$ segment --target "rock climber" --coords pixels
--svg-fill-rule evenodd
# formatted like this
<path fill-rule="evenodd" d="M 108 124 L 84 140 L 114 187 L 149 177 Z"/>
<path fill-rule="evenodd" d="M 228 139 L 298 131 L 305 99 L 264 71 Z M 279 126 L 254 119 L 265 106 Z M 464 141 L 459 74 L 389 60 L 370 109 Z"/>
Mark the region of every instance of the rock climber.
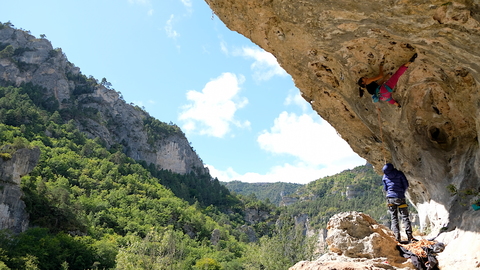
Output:
<path fill-rule="evenodd" d="M 388 209 L 391 216 L 391 229 L 394 233 L 395 237 L 398 242 L 401 242 L 400 226 L 399 225 L 398 214 L 400 213 L 409 243 L 417 240 L 413 238 L 411 222 L 409 216 L 408 206 L 406 202 L 405 193 L 409 185 L 409 183 L 404 173 L 394 168 L 394 166 L 390 163 L 384 164 L 383 170 L 384 174 L 382 180 L 387 199 Z"/>
<path fill-rule="evenodd" d="M 391 93 L 396 85 L 400 77 L 407 69 L 410 64 L 417 58 L 418 54 L 415 53 L 408 62 L 398 68 L 398 69 L 388 80 L 384 77 L 383 68 L 384 60 L 382 59 L 379 69 L 379 75 L 370 78 L 362 77 L 357 82 L 360 87 L 360 97 L 362 97 L 364 92 L 365 87 L 372 96 L 373 101 L 376 102 L 379 100 L 386 101 L 391 104 L 395 105 L 400 108 L 401 106 L 397 101 L 393 99 Z M 375 81 L 379 81 L 378 83 Z"/>

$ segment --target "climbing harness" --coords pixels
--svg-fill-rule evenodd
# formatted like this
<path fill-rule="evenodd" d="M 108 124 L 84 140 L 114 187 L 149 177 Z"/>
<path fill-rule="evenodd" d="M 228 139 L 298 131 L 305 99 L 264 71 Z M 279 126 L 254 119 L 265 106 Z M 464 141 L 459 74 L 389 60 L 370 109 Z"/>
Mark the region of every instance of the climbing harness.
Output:
<path fill-rule="evenodd" d="M 381 100 L 384 101 L 388 102 L 388 101 L 392 100 L 392 96 L 388 97 L 383 94 L 380 93 L 380 90 L 383 85 L 389 93 L 393 92 L 393 89 L 386 84 L 385 83 L 381 85 L 380 85 L 377 87 L 374 95 L 372 95 L 372 99 L 374 103 L 375 103 Z M 381 98 L 386 98 L 385 100 Z"/>
<path fill-rule="evenodd" d="M 399 208 L 406 208 L 409 206 L 406 204 L 402 204 L 397 206 L 396 204 L 388 204 L 388 207 L 394 207 L 395 206 Z"/>

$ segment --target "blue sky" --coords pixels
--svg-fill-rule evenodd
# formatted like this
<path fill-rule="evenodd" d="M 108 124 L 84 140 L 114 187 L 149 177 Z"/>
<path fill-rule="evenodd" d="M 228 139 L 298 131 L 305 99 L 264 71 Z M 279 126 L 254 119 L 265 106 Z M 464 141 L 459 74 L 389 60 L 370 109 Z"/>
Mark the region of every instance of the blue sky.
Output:
<path fill-rule="evenodd" d="M 321 119 L 301 97 L 290 76 L 279 66 L 274 57 L 244 37 L 228 29 L 213 13 L 203 0 L 166 0 L 162 1 L 146 0 L 12 0 L 1 3 L 0 22 L 11 22 L 15 27 L 29 31 L 38 38 L 43 33 L 55 48 L 61 48 L 71 62 L 81 69 L 82 74 L 91 75 L 99 80 L 106 78 L 115 90 L 121 92 L 126 102 L 136 104 L 145 109 L 152 116 L 164 122 L 172 122 L 180 126 L 198 154 L 209 168 L 212 175 L 222 181 L 238 180 L 246 182 L 288 182 L 304 184 L 324 176 L 330 175 L 365 164 L 365 160 L 356 155 L 327 122 Z"/>

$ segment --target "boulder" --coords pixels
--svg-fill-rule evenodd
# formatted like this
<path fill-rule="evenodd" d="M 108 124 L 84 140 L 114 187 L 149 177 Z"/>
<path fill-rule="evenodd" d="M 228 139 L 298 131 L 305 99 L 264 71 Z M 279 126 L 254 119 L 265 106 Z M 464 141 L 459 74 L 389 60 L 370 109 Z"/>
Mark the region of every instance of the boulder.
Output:
<path fill-rule="evenodd" d="M 328 234 L 326 240 L 328 246 L 329 252 L 321 256 L 318 260 L 310 262 L 304 261 L 298 263 L 288 270 L 307 270 L 347 269 L 351 270 L 356 269 L 414 269 L 411 263 L 401 256 L 396 247 L 397 243 L 391 231 L 383 225 L 379 224 L 367 214 L 353 211 L 336 214 L 329 221 L 327 225 Z"/>

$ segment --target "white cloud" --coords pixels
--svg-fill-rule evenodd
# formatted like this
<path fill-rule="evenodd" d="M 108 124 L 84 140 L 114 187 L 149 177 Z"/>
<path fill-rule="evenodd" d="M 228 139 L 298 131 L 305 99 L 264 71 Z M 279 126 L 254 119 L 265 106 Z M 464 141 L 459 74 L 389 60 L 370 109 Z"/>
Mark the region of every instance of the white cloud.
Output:
<path fill-rule="evenodd" d="M 288 74 L 278 63 L 275 57 L 271 53 L 267 52 L 262 49 L 258 47 L 246 47 L 229 49 L 225 41 L 221 40 L 220 45 L 221 51 L 227 56 L 237 56 L 243 57 L 247 59 L 252 59 L 255 61 L 249 66 L 253 72 L 253 78 L 257 81 L 266 81 L 270 79 L 274 76 L 288 76 Z"/>
<path fill-rule="evenodd" d="M 228 50 L 226 42 L 222 41 L 220 43 L 221 50 L 224 54 L 228 56 L 229 54 L 229 50 Z"/>
<path fill-rule="evenodd" d="M 166 32 L 168 37 L 174 39 L 175 39 L 179 36 L 180 36 L 177 32 L 177 31 L 173 29 L 173 25 L 174 15 L 172 14 L 169 19 L 169 21 L 168 19 L 164 28 Z"/>
<path fill-rule="evenodd" d="M 236 180 L 249 183 L 268 182 L 285 182 L 305 184 L 323 177 L 333 175 L 347 169 L 351 169 L 357 166 L 365 164 L 365 161 L 361 160 L 355 160 L 342 166 L 340 165 L 326 167 L 314 166 L 303 163 L 298 163 L 292 164 L 286 163 L 280 166 L 273 166 L 268 172 L 264 174 L 249 172 L 242 174 L 237 173 L 231 166 L 224 171 L 216 169 L 213 165 L 206 165 L 209 169 L 211 175 L 221 181 L 227 182 Z"/>
<path fill-rule="evenodd" d="M 191 15 L 193 12 L 193 5 L 191 0 L 181 0 L 182 4 L 183 4 L 187 11 L 187 14 L 184 15 L 188 16 Z"/>
<path fill-rule="evenodd" d="M 136 4 L 148 7 L 152 6 L 151 5 L 151 0 L 129 0 L 127 1 L 131 4 Z M 148 17 L 149 16 L 152 16 L 154 12 L 154 9 L 150 8 L 149 8 L 147 12 Z"/>
<path fill-rule="evenodd" d="M 192 1 L 190 0 L 181 0 L 181 1 L 185 7 L 190 8 L 192 7 Z"/>
<path fill-rule="evenodd" d="M 182 107 L 182 111 L 179 116 L 179 120 L 184 121 L 183 129 L 187 132 L 197 132 L 202 135 L 207 135 L 222 138 L 230 131 L 232 125 L 242 128 L 249 127 L 251 122 L 245 121 L 242 122 L 235 119 L 235 114 L 237 110 L 242 108 L 248 104 L 248 99 L 239 96 L 240 86 L 244 80 L 243 76 L 237 76 L 231 73 L 224 73 L 217 78 L 212 80 L 206 84 L 202 92 L 192 90 L 187 92 L 186 97 L 192 103 Z"/>
<path fill-rule="evenodd" d="M 350 146 L 345 142 L 327 122 L 321 119 L 318 115 L 313 115 L 303 114 L 299 116 L 293 113 L 282 112 L 276 120 L 275 118 L 274 124 L 269 131 L 265 130 L 258 136 L 257 141 L 262 149 L 275 155 L 284 155 L 288 156 L 293 160 L 288 163 L 270 168 L 266 174 L 252 173 L 238 174 L 233 168 L 229 168 L 225 171 L 219 170 L 208 164 L 212 176 L 216 177 L 221 181 L 226 181 L 239 180 L 245 182 L 292 182 L 305 184 L 316 179 L 341 172 L 341 171 L 365 164 L 365 160 L 361 158 L 351 150 Z"/>
<path fill-rule="evenodd" d="M 270 79 L 274 76 L 286 76 L 288 75 L 282 67 L 278 63 L 275 57 L 271 54 L 259 48 L 245 47 L 241 51 L 241 55 L 245 57 L 254 59 L 254 63 L 251 64 L 251 68 L 254 72 L 253 76 L 255 80 L 260 81 L 266 81 Z"/>
<path fill-rule="evenodd" d="M 295 89 L 291 91 L 285 100 L 284 105 L 295 105 L 301 108 L 303 112 L 307 112 L 310 108 L 310 112 L 311 110 L 310 104 L 302 97 L 298 89 L 295 88 Z"/>
<path fill-rule="evenodd" d="M 268 182 L 286 182 L 306 184 L 317 179 L 322 175 L 321 170 L 311 167 L 306 166 L 301 164 L 293 165 L 287 163 L 282 166 L 276 166 L 271 168 L 270 171 L 264 174 L 249 172 L 242 175 L 236 172 L 230 166 L 225 172 L 217 169 L 211 165 L 206 165 L 209 169 L 211 175 L 221 181 L 227 182 L 236 180 L 249 183 Z"/>
<path fill-rule="evenodd" d="M 344 141 L 328 123 L 316 115 L 303 114 L 298 116 L 294 113 L 289 113 L 284 111 L 274 121 L 274 125 L 269 131 L 264 130 L 257 140 L 261 148 L 269 152 L 276 154 L 286 154 L 291 155 L 306 163 L 314 165 L 332 164 L 352 155 L 356 155 L 351 149 L 349 145 Z"/>

